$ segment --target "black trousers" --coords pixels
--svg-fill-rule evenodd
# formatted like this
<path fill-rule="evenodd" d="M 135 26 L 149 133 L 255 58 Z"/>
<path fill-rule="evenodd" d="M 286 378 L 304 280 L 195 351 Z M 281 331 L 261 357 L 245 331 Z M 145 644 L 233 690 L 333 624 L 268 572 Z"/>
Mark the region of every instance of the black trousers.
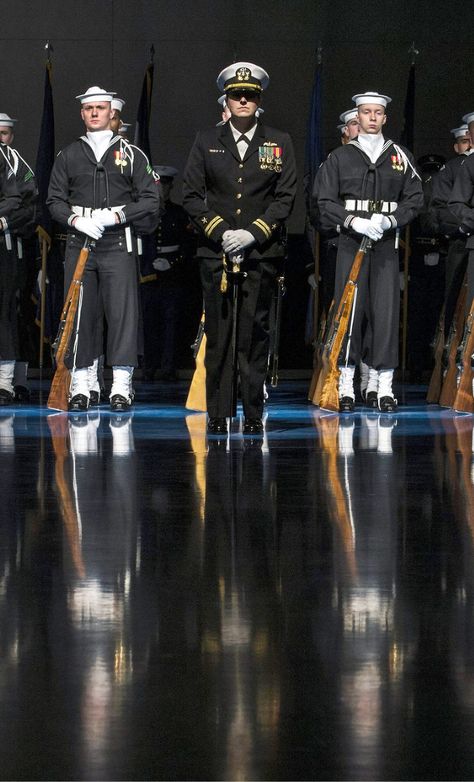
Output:
<path fill-rule="evenodd" d="M 17 326 L 16 303 L 17 260 L 16 249 L 16 239 L 12 236 L 12 251 L 6 248 L 4 235 L 0 234 L 0 360 L 13 361 L 17 356 Z"/>
<path fill-rule="evenodd" d="M 130 254 L 127 250 L 124 231 L 106 234 L 96 242 L 91 242 L 89 255 L 83 277 L 83 297 L 79 328 L 79 336 L 75 364 L 78 369 L 90 366 L 98 354 L 98 318 L 102 307 L 107 326 L 106 362 L 112 366 L 136 366 L 138 362 L 137 355 L 139 306 L 138 301 L 137 264 L 135 251 Z M 86 238 L 81 234 L 69 233 L 68 237 L 65 258 L 65 294 L 71 281 L 80 251 Z M 67 364 L 72 366 L 73 362 L 71 354 Z"/>
<path fill-rule="evenodd" d="M 394 244 L 394 236 L 392 232 L 387 238 L 375 243 L 364 258 L 358 280 L 358 286 L 349 359 L 349 363 L 358 364 L 361 358 L 372 367 L 378 370 L 393 368 L 398 366 L 399 336 L 400 290 L 399 277 L 399 256 Z M 339 239 L 336 267 L 335 294 L 336 307 L 340 299 L 361 240 L 342 234 Z M 367 322 L 363 332 L 365 317 Z"/>
<path fill-rule="evenodd" d="M 268 367 L 269 327 L 269 315 L 280 259 L 250 260 L 241 265 L 241 270 L 247 272 L 247 276 L 240 284 L 237 324 L 237 360 L 243 409 L 246 418 L 261 418 L 263 411 L 263 389 Z M 232 334 L 233 320 L 232 283 L 230 278 L 227 293 L 221 293 L 220 288 L 223 267 L 221 258 L 200 258 L 200 267 L 205 309 L 206 357 L 206 381 L 207 409 L 210 417 L 226 417 L 231 415 L 233 369 L 232 364 Z"/>

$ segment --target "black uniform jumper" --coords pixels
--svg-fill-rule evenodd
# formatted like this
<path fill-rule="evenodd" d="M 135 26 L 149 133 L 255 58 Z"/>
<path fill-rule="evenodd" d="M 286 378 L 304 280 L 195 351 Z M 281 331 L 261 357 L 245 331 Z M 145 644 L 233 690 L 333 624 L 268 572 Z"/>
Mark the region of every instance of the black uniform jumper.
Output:
<path fill-rule="evenodd" d="M 248 274 L 241 284 L 241 293 L 238 317 L 238 343 L 237 348 L 243 410 L 246 418 L 261 418 L 263 409 L 263 386 L 267 371 L 269 332 L 269 314 L 276 276 L 283 260 L 285 223 L 291 213 L 296 191 L 296 167 L 292 143 L 288 134 L 258 123 L 245 155 L 241 158 L 229 124 L 211 129 L 198 134 L 189 156 L 184 176 L 183 205 L 200 231 L 199 256 L 205 305 L 207 410 L 211 418 L 228 416 L 231 396 L 232 370 L 231 342 L 232 322 L 232 301 L 230 296 L 220 292 L 223 265 L 222 236 L 226 230 L 245 229 L 251 233 L 256 243 L 246 251 L 241 269 Z"/>
<path fill-rule="evenodd" d="M 115 136 L 98 162 L 86 136 L 82 137 L 63 150 L 56 159 L 51 176 L 47 203 L 53 219 L 68 229 L 65 259 L 65 292 L 69 287 L 80 250 L 86 237 L 70 224 L 77 214 L 89 216 L 89 209 L 114 207 L 120 219 L 120 224 L 106 228 L 102 237 L 98 241 L 90 240 L 90 252 L 83 278 L 83 299 L 75 364 L 78 369 L 90 366 L 97 354 L 97 322 L 100 284 L 100 295 L 107 324 L 107 362 L 113 366 L 137 366 L 138 324 L 139 318 L 136 243 L 127 236 L 126 226 L 130 226 L 139 232 L 148 233 L 156 229 L 159 215 L 159 190 L 146 156 L 140 149 Z"/>
<path fill-rule="evenodd" d="M 474 296 L 474 154 L 468 156 L 459 168 L 451 193 L 448 204 L 449 210 L 458 218 L 459 222 L 460 235 L 466 238 L 466 249 L 469 253 L 468 258 L 468 273 L 467 310 L 469 310 Z"/>
<path fill-rule="evenodd" d="M 384 232 L 382 239 L 373 243 L 363 262 L 358 284 L 358 296 L 355 311 L 349 363 L 356 364 L 362 359 L 376 370 L 393 369 L 398 365 L 398 342 L 400 295 L 399 282 L 399 261 L 395 229 L 403 227 L 412 221 L 423 207 L 423 193 L 420 179 L 414 168 L 412 154 L 405 149 L 386 139 L 376 162 L 372 163 L 356 139 L 332 152 L 318 173 L 318 202 L 322 230 L 336 229 L 340 234 L 336 266 L 335 301 L 339 301 L 362 237 L 350 228 L 354 216 L 370 218 L 373 212 L 384 213 L 389 219 L 393 227 Z M 369 319 L 369 328 L 364 339 L 364 356 L 362 356 L 362 322 L 365 314 Z"/>

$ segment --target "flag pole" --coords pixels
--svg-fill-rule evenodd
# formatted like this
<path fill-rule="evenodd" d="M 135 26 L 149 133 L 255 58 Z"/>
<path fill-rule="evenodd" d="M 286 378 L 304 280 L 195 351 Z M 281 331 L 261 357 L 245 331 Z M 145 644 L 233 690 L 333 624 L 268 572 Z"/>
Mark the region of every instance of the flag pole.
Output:
<path fill-rule="evenodd" d="M 414 124 L 415 71 L 416 58 L 419 53 L 415 46 L 415 42 L 413 41 L 408 51 L 411 56 L 411 63 L 405 103 L 405 111 L 404 126 L 402 136 L 402 141 L 413 153 L 414 135 L 413 130 Z M 406 226 L 404 240 L 403 275 L 404 283 L 402 305 L 402 380 L 404 383 L 407 364 L 408 309 L 408 304 L 409 268 L 411 251 L 410 236 L 410 225 Z"/>
<path fill-rule="evenodd" d="M 40 293 L 41 297 L 40 312 L 40 334 L 39 357 L 39 368 L 40 388 L 41 386 L 44 363 L 45 322 L 46 306 L 46 291 L 47 269 L 47 260 L 49 245 L 45 231 L 43 229 L 39 234 L 41 254 L 41 278 Z M 51 83 L 52 61 L 52 57 L 53 47 L 48 38 L 44 48 L 47 53 L 46 68 L 49 73 L 49 79 Z"/>

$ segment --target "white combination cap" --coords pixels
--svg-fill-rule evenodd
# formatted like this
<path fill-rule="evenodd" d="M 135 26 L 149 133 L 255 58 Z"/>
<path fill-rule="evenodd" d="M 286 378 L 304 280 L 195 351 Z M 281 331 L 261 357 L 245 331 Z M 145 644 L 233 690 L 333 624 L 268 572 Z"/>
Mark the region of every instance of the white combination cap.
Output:
<path fill-rule="evenodd" d="M 388 96 L 380 94 L 377 92 L 367 92 L 363 93 L 352 96 L 352 100 L 355 102 L 357 107 L 364 104 L 374 104 L 381 105 L 385 107 L 390 103 L 392 99 Z"/>
<path fill-rule="evenodd" d="M 463 124 L 463 125 L 457 128 L 451 129 L 450 131 L 456 139 L 457 138 L 462 137 L 467 135 L 469 131 L 468 126 L 467 124 Z M 474 120 L 474 113 L 473 115 L 472 114 Z"/>
<path fill-rule="evenodd" d="M 13 127 L 13 125 L 18 121 L 15 119 L 11 118 L 8 114 L 4 113 L 0 113 L 0 126 L 3 127 Z"/>
<path fill-rule="evenodd" d="M 340 120 L 344 125 L 351 120 L 357 118 L 357 114 L 358 114 L 357 108 L 352 108 L 342 113 L 339 118 Z"/>
<path fill-rule="evenodd" d="M 269 75 L 264 69 L 257 65 L 249 62 L 236 62 L 223 69 L 217 78 L 217 85 L 219 90 L 227 92 L 229 90 L 242 88 L 259 92 L 265 90 L 269 83 Z"/>
<path fill-rule="evenodd" d="M 115 92 L 111 91 L 107 91 L 97 86 L 94 86 L 89 88 L 84 94 L 76 96 L 76 99 L 80 100 L 81 104 L 87 103 L 91 101 L 98 101 L 111 102 L 116 94 Z"/>

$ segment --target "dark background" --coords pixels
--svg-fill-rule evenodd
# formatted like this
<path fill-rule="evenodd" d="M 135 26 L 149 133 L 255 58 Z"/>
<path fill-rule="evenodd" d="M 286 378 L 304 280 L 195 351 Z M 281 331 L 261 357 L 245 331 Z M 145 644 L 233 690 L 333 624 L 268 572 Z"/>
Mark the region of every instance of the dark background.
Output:
<path fill-rule="evenodd" d="M 237 59 L 254 61 L 269 71 L 270 85 L 264 96 L 265 122 L 291 132 L 296 150 L 301 183 L 289 233 L 299 235 L 304 229 L 302 182 L 306 128 L 318 43 L 323 47 L 323 140 L 325 152 L 338 143 L 338 115 L 351 106 L 351 94 L 372 89 L 392 96 L 386 134 L 397 140 L 402 127 L 404 102 L 413 40 L 419 52 L 416 71 L 415 156 L 435 151 L 450 156 L 452 139 L 448 130 L 459 125 L 463 114 L 474 109 L 472 83 L 472 1 L 461 5 L 415 0 L 402 4 L 388 0 L 343 0 L 261 0 L 258 4 L 245 0 L 157 0 L 81 0 L 17 1 L 1 3 L 0 50 L 1 83 L 0 110 L 18 119 L 14 144 L 31 164 L 35 164 L 42 108 L 46 40 L 53 44 L 53 85 L 57 151 L 82 132 L 78 102 L 73 97 L 94 84 L 114 90 L 127 101 L 123 114 L 124 121 L 134 122 L 151 44 L 155 47 L 155 79 L 150 132 L 153 162 L 175 165 L 181 173 L 196 131 L 219 121 L 216 78 L 221 69 Z M 180 201 L 181 178 L 177 178 L 174 199 Z M 301 291 L 301 303 L 306 301 L 306 291 Z"/>

